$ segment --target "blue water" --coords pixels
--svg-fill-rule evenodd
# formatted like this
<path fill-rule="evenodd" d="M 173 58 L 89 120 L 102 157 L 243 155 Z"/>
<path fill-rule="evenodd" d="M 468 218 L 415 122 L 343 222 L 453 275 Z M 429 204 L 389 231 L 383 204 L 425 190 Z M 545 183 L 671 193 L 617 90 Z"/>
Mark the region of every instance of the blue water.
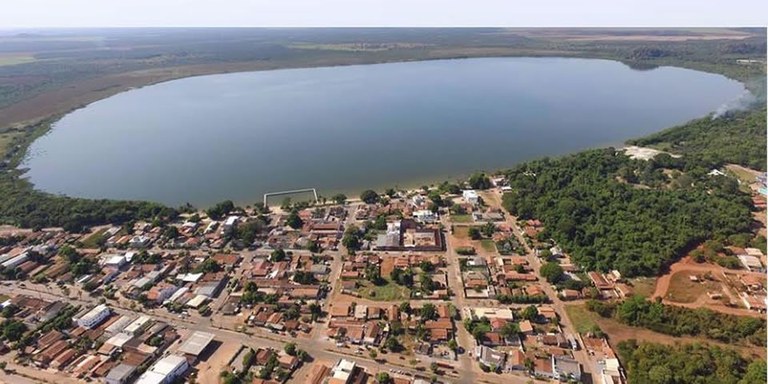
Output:
<path fill-rule="evenodd" d="M 529 159 L 563 154 L 593 147 L 613 145 L 704 115 L 743 94 L 744 86 L 723 76 L 670 67 L 638 72 L 616 61 L 550 58 L 484 58 L 239 73 L 188 78 L 137 89 L 107 98 L 67 115 L 56 124 L 50 133 L 34 142 L 23 165 L 31 170 L 26 174 L 39 190 L 93 198 L 144 199 L 175 205 L 187 202 L 202 206 L 228 198 L 244 204 L 257 202 L 265 192 L 316 186 L 324 196 L 341 190 L 351 195 L 369 187 L 412 186 L 463 176 L 474 171 L 504 168 Z"/>

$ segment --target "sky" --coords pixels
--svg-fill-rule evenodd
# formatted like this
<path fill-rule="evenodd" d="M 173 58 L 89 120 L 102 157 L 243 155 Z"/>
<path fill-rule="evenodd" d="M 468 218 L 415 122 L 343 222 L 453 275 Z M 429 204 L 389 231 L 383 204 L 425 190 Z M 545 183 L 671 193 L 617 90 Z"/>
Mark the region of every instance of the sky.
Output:
<path fill-rule="evenodd" d="M 592 26 L 656 27 L 665 26 L 768 26 L 768 1 L 762 0 L 416 0 L 0 0 L 0 29 L 60 27 L 320 27 L 401 26 L 424 27 L 451 26 L 513 26 L 517 27 Z"/>

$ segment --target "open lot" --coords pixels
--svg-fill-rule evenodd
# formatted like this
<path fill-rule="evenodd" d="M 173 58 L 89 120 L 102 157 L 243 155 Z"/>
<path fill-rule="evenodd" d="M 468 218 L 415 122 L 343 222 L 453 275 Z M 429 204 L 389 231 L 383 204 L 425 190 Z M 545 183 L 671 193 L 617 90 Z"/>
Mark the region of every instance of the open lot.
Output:
<path fill-rule="evenodd" d="M 713 293 L 721 294 L 722 292 L 719 282 L 702 279 L 699 274 L 693 271 L 681 271 L 671 276 L 670 280 L 669 287 L 664 298 L 672 302 L 679 303 L 691 303 L 708 299 L 707 293 Z M 697 280 L 691 280 L 692 278 Z"/>
<path fill-rule="evenodd" d="M 596 314 L 588 311 L 584 305 L 578 304 L 573 305 L 566 305 L 565 308 L 567 314 L 574 326 L 577 332 L 582 333 L 586 333 L 598 324 L 595 320 Z"/>
<path fill-rule="evenodd" d="M 410 291 L 407 287 L 398 285 L 394 283 L 390 282 L 384 285 L 380 285 L 378 286 L 366 281 L 367 282 L 361 282 L 363 286 L 358 289 L 358 293 L 364 298 L 376 301 L 395 301 L 408 300 L 410 297 Z"/>
<path fill-rule="evenodd" d="M 656 278 L 643 277 L 642 278 L 638 278 L 631 281 L 634 293 L 646 297 L 650 297 L 654 294 L 656 286 Z"/>
<path fill-rule="evenodd" d="M 471 215 L 465 214 L 463 215 L 451 215 L 450 217 L 452 222 L 459 223 L 469 223 L 473 222 Z"/>

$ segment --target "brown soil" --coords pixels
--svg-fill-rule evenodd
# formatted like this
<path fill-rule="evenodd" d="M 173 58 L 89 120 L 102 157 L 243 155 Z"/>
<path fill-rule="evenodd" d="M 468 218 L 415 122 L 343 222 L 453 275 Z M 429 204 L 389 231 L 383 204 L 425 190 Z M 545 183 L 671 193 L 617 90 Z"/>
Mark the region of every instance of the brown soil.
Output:
<path fill-rule="evenodd" d="M 765 348 L 755 346 L 753 347 L 722 343 L 701 337 L 675 337 L 659 333 L 645 329 L 632 327 L 621 324 L 614 320 L 601 318 L 598 315 L 595 320 L 602 331 L 608 335 L 610 344 L 615 348 L 619 342 L 631 339 L 668 345 L 672 345 L 680 343 L 691 343 L 695 342 L 716 345 L 725 348 L 737 349 L 742 355 L 749 356 L 757 356 L 761 358 L 765 358 L 766 354 Z"/>
<path fill-rule="evenodd" d="M 689 303 L 674 302 L 667 299 L 673 277 L 678 273 L 694 274 L 701 276 L 709 272 L 719 281 L 723 282 L 726 275 L 736 277 L 750 272 L 729 270 L 717 265 L 706 263 L 697 263 L 687 256 L 671 266 L 669 272 L 658 279 L 656 284 L 656 288 L 652 298 L 662 297 L 665 304 L 676 305 L 691 308 L 697 308 L 704 307 L 715 311 L 742 316 L 760 317 L 764 319 L 764 315 L 742 308 L 729 307 L 717 300 L 709 300 L 704 291 L 704 299 L 699 299 Z M 724 283 L 720 285 L 725 296 L 734 298 L 737 293 L 732 291 Z"/>

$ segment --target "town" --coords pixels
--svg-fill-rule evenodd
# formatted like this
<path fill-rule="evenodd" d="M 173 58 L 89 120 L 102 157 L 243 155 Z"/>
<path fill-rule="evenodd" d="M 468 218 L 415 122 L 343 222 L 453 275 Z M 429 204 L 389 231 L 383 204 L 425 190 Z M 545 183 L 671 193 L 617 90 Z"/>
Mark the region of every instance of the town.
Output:
<path fill-rule="evenodd" d="M 728 268 L 692 262 L 672 265 L 673 274 L 662 276 L 653 291 L 616 271 L 583 270 L 558 243 L 540 236 L 545 227 L 538 219 L 519 220 L 502 208 L 502 196 L 511 190 L 504 178 L 479 174 L 464 183 L 435 185 L 409 191 L 389 189 L 381 194 L 368 190 L 353 200 L 341 194 L 315 201 L 239 207 L 225 201 L 205 211 L 190 211 L 171 219 L 94 227 L 84 234 L 49 228 L 35 230 L 4 227 L 0 233 L 0 299 L 4 319 L 0 347 L 3 378 L 66 383 L 95 380 L 109 384 L 193 382 L 200 383 L 453 383 L 496 382 L 528 383 L 533 379 L 559 382 L 626 383 L 626 376 L 613 342 L 600 327 L 583 320 L 585 307 L 610 306 L 641 293 L 672 306 L 677 298 L 662 290 L 683 283 L 706 289 L 707 296 L 689 302 L 748 317 L 766 312 L 765 254 L 755 247 L 731 247 L 715 250 Z M 754 205 L 765 210 L 765 173 L 754 179 Z M 700 248 L 693 259 L 713 250 Z"/>

